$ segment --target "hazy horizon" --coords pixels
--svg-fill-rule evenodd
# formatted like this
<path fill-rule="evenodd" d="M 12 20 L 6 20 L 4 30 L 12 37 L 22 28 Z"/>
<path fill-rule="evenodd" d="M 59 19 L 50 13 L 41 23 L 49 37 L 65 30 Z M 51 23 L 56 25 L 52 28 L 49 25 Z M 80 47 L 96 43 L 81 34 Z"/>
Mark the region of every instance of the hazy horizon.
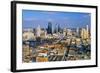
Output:
<path fill-rule="evenodd" d="M 89 29 L 91 25 L 91 17 L 90 13 L 86 13 L 72 12 L 59 12 L 55 11 L 57 12 L 53 11 L 44 11 L 30 10 L 22 10 L 22 22 L 23 28 L 37 28 L 39 24 L 41 28 L 47 28 L 48 26 L 48 22 L 51 22 L 53 27 L 55 27 L 59 25 L 61 28 L 78 28 L 76 27 L 83 28 L 87 26 L 85 25 L 89 25 Z"/>

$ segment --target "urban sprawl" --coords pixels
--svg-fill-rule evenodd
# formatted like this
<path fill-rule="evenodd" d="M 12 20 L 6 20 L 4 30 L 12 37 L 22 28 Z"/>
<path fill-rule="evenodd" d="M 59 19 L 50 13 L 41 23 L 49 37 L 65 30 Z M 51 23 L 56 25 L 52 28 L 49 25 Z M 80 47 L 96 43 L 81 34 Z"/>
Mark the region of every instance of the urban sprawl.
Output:
<path fill-rule="evenodd" d="M 35 28 L 23 28 L 23 30 L 22 35 L 23 33 L 22 39 L 23 37 L 22 44 L 23 47 L 22 52 L 22 58 L 23 56 L 22 61 L 24 63 L 39 62 L 43 62 L 60 61 L 68 61 L 83 60 L 87 60 L 91 59 L 91 38 L 90 29 L 88 25 L 85 26 L 81 28 L 80 29 L 77 25 L 77 28 L 67 28 L 67 25 L 65 28 L 61 28 L 61 26 L 57 25 L 56 26 L 56 27 L 51 26 L 53 25 L 52 22 L 48 22 L 47 27 L 48 28 L 43 28 L 39 25 Z"/>

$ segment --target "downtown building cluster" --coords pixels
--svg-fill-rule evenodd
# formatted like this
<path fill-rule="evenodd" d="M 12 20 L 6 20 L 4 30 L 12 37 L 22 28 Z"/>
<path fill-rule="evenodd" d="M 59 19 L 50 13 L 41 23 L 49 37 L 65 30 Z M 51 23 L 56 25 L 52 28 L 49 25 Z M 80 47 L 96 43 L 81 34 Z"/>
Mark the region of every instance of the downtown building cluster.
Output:
<path fill-rule="evenodd" d="M 73 60 L 90 59 L 91 57 L 91 52 L 90 54 L 91 50 L 90 47 L 91 43 L 89 42 L 91 42 L 91 38 L 90 29 L 88 25 L 84 26 L 86 27 L 78 28 L 80 27 L 74 28 L 67 28 L 67 26 L 64 28 L 62 28 L 58 23 L 54 28 L 53 25 L 51 22 L 48 22 L 48 24 L 47 28 L 41 28 L 41 26 L 39 25 L 35 28 L 33 28 L 23 29 L 23 58 L 23 62 L 31 62 L 29 61 L 35 62 L 39 62 L 56 61 L 62 61 Z"/>
<path fill-rule="evenodd" d="M 41 28 L 41 26 L 39 25 L 35 28 L 29 28 L 23 29 L 23 40 L 32 40 L 33 38 L 33 40 L 38 37 L 45 38 L 59 38 L 61 36 L 73 37 L 72 36 L 78 37 L 82 37 L 80 38 L 85 39 L 90 38 L 90 34 L 91 36 L 90 31 L 90 29 L 87 24 L 86 26 L 82 28 L 76 27 L 78 28 L 70 28 L 64 27 L 66 28 L 61 28 L 61 26 L 59 26 L 59 24 L 54 27 L 51 25 L 54 25 L 50 22 L 48 22 L 48 27 L 46 28 Z"/>

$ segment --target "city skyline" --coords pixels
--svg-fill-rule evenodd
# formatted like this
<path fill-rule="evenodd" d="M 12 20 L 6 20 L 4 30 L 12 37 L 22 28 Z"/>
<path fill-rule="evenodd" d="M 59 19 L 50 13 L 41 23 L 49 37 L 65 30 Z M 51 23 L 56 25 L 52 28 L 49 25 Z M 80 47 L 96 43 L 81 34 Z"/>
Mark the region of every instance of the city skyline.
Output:
<path fill-rule="evenodd" d="M 80 28 L 84 28 L 87 24 L 89 27 L 90 28 L 91 21 L 90 20 L 91 17 L 89 13 L 85 13 L 73 12 L 62 12 L 48 11 L 43 11 L 29 10 L 23 10 L 22 12 L 22 16 L 23 28 L 37 28 L 38 26 L 38 25 L 42 28 L 48 28 L 48 23 L 51 22 L 53 27 L 56 27 L 58 25 L 62 28 L 75 28 L 79 27 Z"/>
<path fill-rule="evenodd" d="M 27 63 L 42 62 L 60 61 L 80 60 L 87 60 L 91 59 L 91 41 L 90 24 L 90 17 L 91 17 L 89 13 L 85 13 L 67 12 L 63 12 L 45 11 L 41 11 L 27 10 L 23 10 L 23 27 L 22 25 L 23 29 L 22 41 L 23 51 L 22 49 L 23 55 L 22 53 L 23 58 L 22 61 Z M 25 29 L 25 28 L 29 28 L 30 29 Z"/>

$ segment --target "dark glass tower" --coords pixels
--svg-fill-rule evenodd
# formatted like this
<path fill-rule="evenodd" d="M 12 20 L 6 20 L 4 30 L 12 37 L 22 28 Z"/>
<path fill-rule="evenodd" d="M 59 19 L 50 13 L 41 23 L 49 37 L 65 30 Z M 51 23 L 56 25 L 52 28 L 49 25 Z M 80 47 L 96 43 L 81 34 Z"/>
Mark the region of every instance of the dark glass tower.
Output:
<path fill-rule="evenodd" d="M 47 31 L 48 34 L 52 34 L 52 23 L 50 22 L 48 22 L 48 26 Z"/>
<path fill-rule="evenodd" d="M 60 26 L 58 24 L 58 32 L 62 31 L 61 30 Z"/>

